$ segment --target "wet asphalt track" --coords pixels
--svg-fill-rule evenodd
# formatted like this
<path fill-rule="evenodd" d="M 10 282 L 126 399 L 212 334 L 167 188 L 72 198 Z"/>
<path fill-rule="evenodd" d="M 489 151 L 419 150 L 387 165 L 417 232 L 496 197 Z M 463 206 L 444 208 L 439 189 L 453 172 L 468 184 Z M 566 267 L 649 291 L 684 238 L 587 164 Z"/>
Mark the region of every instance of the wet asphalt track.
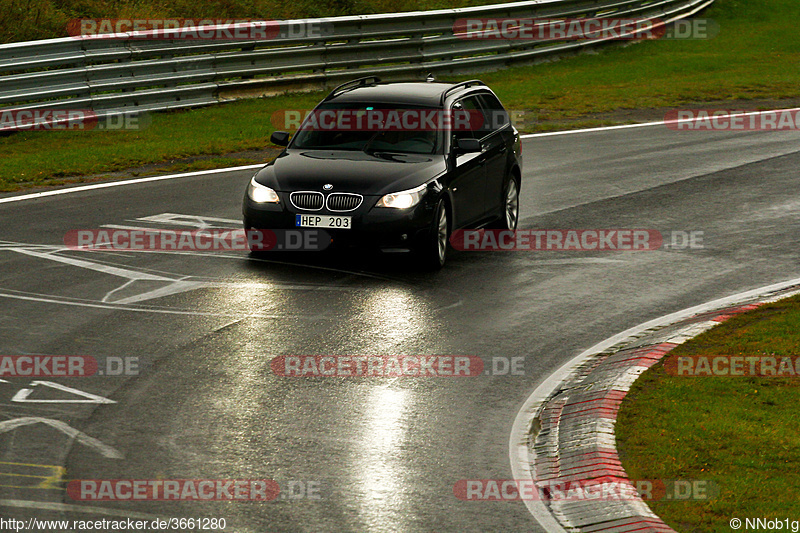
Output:
<path fill-rule="evenodd" d="M 687 133 L 658 126 L 525 139 L 520 228 L 548 229 L 627 228 L 703 232 L 704 249 L 661 249 L 648 252 L 576 252 L 452 253 L 443 272 L 423 274 L 401 258 L 357 254 L 292 259 L 292 264 L 251 260 L 245 252 L 202 254 L 65 252 L 61 241 L 67 230 L 111 225 L 195 230 L 193 223 L 238 228 L 241 197 L 252 172 L 223 173 L 85 192 L 0 205 L 0 353 L 140 358 L 148 367 L 139 377 L 11 378 L 0 384 L 0 504 L 2 517 L 89 519 L 156 516 L 226 518 L 228 531 L 251 533 L 302 531 L 542 531 L 521 502 L 460 502 L 452 487 L 460 479 L 509 479 L 508 438 L 517 409 L 540 381 L 581 350 L 632 325 L 696 304 L 798 275 L 800 268 L 800 133 Z M 273 357 L 292 354 L 331 355 L 443 354 L 524 358 L 524 375 L 459 378 L 288 378 L 276 376 L 268 366 Z M 272 479 L 282 486 L 284 494 L 273 502 L 74 502 L 62 490 L 69 479 L 156 479 Z M 30 420 L 56 420 L 97 440 L 73 439 L 62 429 Z M 287 497 L 286 487 L 316 486 L 318 499 Z M 109 404 L 41 383 L 30 385 L 36 378 L 115 401 Z M 177 219 L 141 219 L 167 213 L 200 217 Z"/>

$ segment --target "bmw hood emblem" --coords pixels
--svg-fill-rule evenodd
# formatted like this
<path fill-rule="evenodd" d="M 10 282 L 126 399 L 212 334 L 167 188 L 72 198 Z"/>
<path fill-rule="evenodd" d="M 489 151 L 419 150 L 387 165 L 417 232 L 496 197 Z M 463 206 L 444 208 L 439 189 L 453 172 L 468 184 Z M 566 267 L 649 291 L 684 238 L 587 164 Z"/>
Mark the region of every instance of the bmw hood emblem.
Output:
<path fill-rule="evenodd" d="M 328 191 L 332 190 L 333 189 L 333 185 L 328 183 L 323 185 L 323 190 Z"/>

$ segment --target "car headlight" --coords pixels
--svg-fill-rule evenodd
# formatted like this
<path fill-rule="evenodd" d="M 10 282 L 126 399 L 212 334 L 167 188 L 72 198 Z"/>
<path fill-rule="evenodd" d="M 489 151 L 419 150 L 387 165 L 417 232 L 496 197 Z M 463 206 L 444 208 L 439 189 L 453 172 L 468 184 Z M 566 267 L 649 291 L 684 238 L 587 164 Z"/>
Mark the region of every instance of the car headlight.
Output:
<path fill-rule="evenodd" d="M 248 189 L 248 196 L 256 203 L 279 203 L 279 198 L 277 193 L 272 189 L 257 182 L 256 181 L 254 176 L 250 182 Z"/>
<path fill-rule="evenodd" d="M 413 189 L 398 192 L 385 195 L 380 199 L 376 205 L 376 207 L 380 207 L 402 209 L 413 207 L 419 203 L 427 190 L 427 185 L 424 184 Z"/>

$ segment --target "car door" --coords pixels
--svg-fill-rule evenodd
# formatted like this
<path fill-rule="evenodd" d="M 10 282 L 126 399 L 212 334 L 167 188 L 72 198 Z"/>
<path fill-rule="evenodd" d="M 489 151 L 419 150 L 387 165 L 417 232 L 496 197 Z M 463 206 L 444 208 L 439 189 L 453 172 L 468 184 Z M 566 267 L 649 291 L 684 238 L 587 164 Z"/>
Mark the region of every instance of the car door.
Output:
<path fill-rule="evenodd" d="M 480 93 L 479 98 L 485 120 L 480 129 L 482 143 L 484 147 L 485 163 L 485 216 L 492 216 L 503 212 L 505 192 L 504 188 L 507 169 L 509 142 L 504 131 L 508 129 L 510 122 L 507 112 L 497 98 L 490 93 Z"/>
<path fill-rule="evenodd" d="M 451 132 L 450 155 L 453 166 L 453 178 L 450 184 L 453 202 L 453 209 L 454 227 L 467 227 L 483 218 L 485 211 L 485 204 L 484 197 L 486 188 L 485 157 L 483 152 L 461 153 L 457 150 L 458 139 L 469 138 L 479 139 L 481 134 L 470 125 L 452 128 Z M 454 115 L 467 110 L 472 115 L 482 112 L 477 97 L 472 96 L 461 99 L 454 103 L 452 109 Z"/>

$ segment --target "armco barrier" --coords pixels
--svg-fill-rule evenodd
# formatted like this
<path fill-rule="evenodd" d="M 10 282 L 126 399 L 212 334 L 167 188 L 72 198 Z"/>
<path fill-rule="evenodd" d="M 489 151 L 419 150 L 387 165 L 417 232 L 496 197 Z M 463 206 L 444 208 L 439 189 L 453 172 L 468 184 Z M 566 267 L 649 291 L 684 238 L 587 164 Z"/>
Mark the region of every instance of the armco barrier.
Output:
<path fill-rule="evenodd" d="M 606 42 L 598 39 L 554 41 L 487 39 L 465 39 L 453 30 L 457 20 L 467 18 L 606 18 L 648 20 L 667 23 L 690 16 L 711 4 L 714 0 L 531 0 L 522 2 L 444 10 L 287 21 L 280 21 L 281 27 L 318 27 L 326 30 L 313 35 L 255 40 L 213 40 L 148 38 L 147 33 L 123 33 L 103 38 L 73 37 L 0 45 L 0 113 L 9 109 L 91 109 L 99 116 L 207 105 L 238 98 L 298 90 L 321 89 L 359 76 L 376 75 L 389 79 L 423 77 L 428 73 L 457 74 L 497 69 L 518 62 L 531 62 Z"/>

